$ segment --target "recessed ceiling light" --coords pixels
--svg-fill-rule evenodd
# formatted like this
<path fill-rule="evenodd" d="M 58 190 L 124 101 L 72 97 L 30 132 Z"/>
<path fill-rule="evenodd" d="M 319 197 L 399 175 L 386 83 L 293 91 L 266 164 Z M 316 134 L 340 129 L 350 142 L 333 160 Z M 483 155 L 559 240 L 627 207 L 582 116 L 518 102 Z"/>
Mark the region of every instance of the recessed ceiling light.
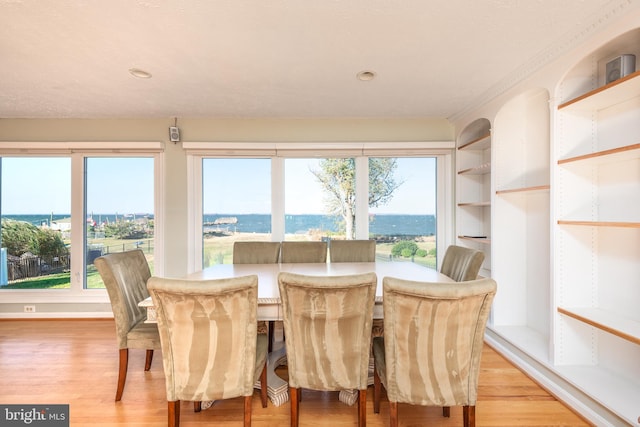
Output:
<path fill-rule="evenodd" d="M 150 78 L 152 77 L 151 73 L 148 72 L 137 68 L 132 68 L 128 70 L 131 75 L 137 78 L 146 79 Z"/>
<path fill-rule="evenodd" d="M 374 79 L 376 75 L 375 72 L 366 70 L 367 71 L 362 71 L 358 73 L 357 74 L 356 76 L 358 80 L 365 81 L 369 81 Z"/>

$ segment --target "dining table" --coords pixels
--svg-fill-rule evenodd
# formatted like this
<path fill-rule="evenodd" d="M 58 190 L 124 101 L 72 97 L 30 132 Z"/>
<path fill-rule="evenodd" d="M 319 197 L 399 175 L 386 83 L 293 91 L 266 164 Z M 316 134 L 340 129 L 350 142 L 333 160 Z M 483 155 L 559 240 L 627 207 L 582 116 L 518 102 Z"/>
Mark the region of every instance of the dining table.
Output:
<path fill-rule="evenodd" d="M 452 282 L 452 279 L 434 269 L 409 261 L 379 261 L 375 262 L 305 263 L 243 264 L 216 264 L 187 275 L 182 279 L 191 280 L 207 280 L 254 275 L 258 275 L 258 298 L 257 321 L 282 321 L 282 311 L 278 285 L 278 276 L 280 272 L 287 272 L 315 276 L 335 276 L 359 274 L 373 272 L 378 277 L 373 315 L 374 319 L 383 319 L 383 278 L 388 276 L 408 280 L 426 282 Z M 284 346 L 268 354 L 267 367 L 267 392 L 271 401 L 278 406 L 288 401 L 288 383 L 275 373 L 276 369 L 286 363 L 286 350 Z M 157 319 L 153 302 L 150 296 L 137 304 L 147 309 L 147 323 L 156 323 Z M 340 391 L 340 401 L 352 405 L 358 397 L 353 390 Z"/>

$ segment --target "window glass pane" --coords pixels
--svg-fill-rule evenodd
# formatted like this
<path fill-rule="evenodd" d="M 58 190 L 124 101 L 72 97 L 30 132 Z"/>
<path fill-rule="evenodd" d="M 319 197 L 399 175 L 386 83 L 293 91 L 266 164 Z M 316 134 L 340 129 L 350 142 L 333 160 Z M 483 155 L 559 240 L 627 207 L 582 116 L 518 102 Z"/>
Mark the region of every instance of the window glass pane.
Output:
<path fill-rule="evenodd" d="M 37 158 L 33 157 L 6 157 L 1 159 L 1 193 L 2 255 L 0 259 L 0 289 L 51 289 L 70 288 L 70 259 L 69 254 L 71 215 L 71 159 L 64 157 Z"/>
<path fill-rule="evenodd" d="M 90 288 L 105 287 L 93 264 L 94 259 L 103 254 L 126 251 L 138 248 L 143 250 L 153 272 L 154 228 L 154 159 L 147 157 L 142 158 L 122 157 L 98 157 L 85 159 L 86 175 L 86 195 L 85 202 L 86 224 L 86 276 L 85 287 Z"/>
<path fill-rule="evenodd" d="M 285 159 L 285 240 L 326 240 L 333 237 L 338 238 L 345 238 L 347 231 L 351 236 L 355 230 L 354 224 L 355 204 L 355 160 L 351 158 L 341 158 L 337 159 Z"/>
<path fill-rule="evenodd" d="M 377 241 L 376 260 L 381 261 L 387 260 L 402 261 L 410 261 L 436 268 L 436 158 L 369 158 L 370 189 L 369 187 L 369 235 Z"/>
<path fill-rule="evenodd" d="M 258 241 L 271 241 L 271 159 L 221 159 L 205 158 L 202 163 L 203 233 L 203 268 L 215 264 L 232 263 L 233 242 L 237 240 Z"/>

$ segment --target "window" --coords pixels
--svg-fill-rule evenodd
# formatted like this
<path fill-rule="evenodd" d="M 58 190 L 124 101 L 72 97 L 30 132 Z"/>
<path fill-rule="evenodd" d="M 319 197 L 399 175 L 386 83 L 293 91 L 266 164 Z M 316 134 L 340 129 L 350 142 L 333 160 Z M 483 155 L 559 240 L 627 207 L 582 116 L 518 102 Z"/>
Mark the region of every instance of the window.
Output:
<path fill-rule="evenodd" d="M 436 269 L 437 263 L 436 239 L 437 211 L 437 180 L 436 167 L 437 159 L 433 157 L 418 157 L 414 158 L 369 158 L 369 165 L 369 235 L 377 241 L 376 260 L 413 261 Z"/>
<path fill-rule="evenodd" d="M 70 285 L 70 267 L 71 259 L 69 249 L 71 242 L 71 159 L 67 157 L 6 157 L 1 159 L 1 196 L 2 254 L 0 268 L 0 289 L 68 289 Z"/>
<path fill-rule="evenodd" d="M 150 157 L 86 157 L 85 162 L 85 195 L 86 241 L 85 253 L 86 255 L 85 288 L 103 288 L 104 284 L 92 263 L 95 258 L 105 254 L 136 249 L 143 250 L 153 272 L 154 234 L 154 159 Z"/>
<path fill-rule="evenodd" d="M 268 159 L 246 159 L 240 149 L 237 159 L 225 148 L 223 157 L 215 157 L 216 149 L 207 154 L 202 143 L 195 146 L 190 164 L 197 168 L 189 174 L 200 181 L 193 181 L 191 194 L 197 197 L 188 205 L 201 206 L 202 225 L 193 229 L 204 243 L 194 242 L 195 255 L 189 271 L 196 271 L 213 263 L 231 263 L 232 242 L 237 239 L 282 241 L 287 240 L 324 240 L 350 238 L 377 240 L 377 261 L 402 261 L 418 263 L 435 268 L 438 264 L 437 246 L 444 247 L 452 238 L 453 223 L 436 220 L 447 216 L 452 198 L 451 183 L 446 171 L 451 171 L 451 149 L 431 150 L 411 150 L 413 157 L 386 157 L 388 152 L 402 152 L 401 148 L 385 150 L 385 156 L 354 155 L 351 149 L 346 157 L 336 150 L 336 156 L 316 157 L 304 156 L 305 150 L 297 149 L 289 156 L 288 150 L 264 151 Z M 242 216 L 250 212 L 259 212 L 271 221 L 271 228 L 261 230 L 271 233 L 247 232 L 246 226 L 240 227 Z M 254 207 L 259 199 L 262 210 L 243 210 L 230 202 L 252 201 Z M 344 182 L 348 191 L 322 184 L 338 178 Z M 255 184 L 249 187 L 242 184 L 247 178 Z M 310 147 L 308 154 L 318 154 Z M 254 162 L 265 162 L 259 167 Z M 262 150 L 250 150 L 255 154 Z M 196 170 L 201 163 L 202 171 Z M 201 192 L 202 200 L 196 199 Z M 212 251 L 213 244 L 218 246 Z"/>
<path fill-rule="evenodd" d="M 233 242 L 237 240 L 271 241 L 271 161 L 267 159 L 218 159 L 204 158 L 202 162 L 202 266 L 206 267 L 215 264 L 232 263 Z"/>
<path fill-rule="evenodd" d="M 155 207 L 157 194 L 162 194 L 158 170 L 161 158 L 162 143 L 101 143 L 99 147 L 91 143 L 47 142 L 46 146 L 41 143 L 2 144 L 3 154 L 0 158 L 0 216 L 2 220 L 2 257 L 0 261 L 0 288 L 5 303 L 106 303 L 108 298 L 98 274 L 93 267 L 95 257 L 107 253 L 139 248 L 144 250 L 153 269 L 153 255 L 158 253 Z"/>

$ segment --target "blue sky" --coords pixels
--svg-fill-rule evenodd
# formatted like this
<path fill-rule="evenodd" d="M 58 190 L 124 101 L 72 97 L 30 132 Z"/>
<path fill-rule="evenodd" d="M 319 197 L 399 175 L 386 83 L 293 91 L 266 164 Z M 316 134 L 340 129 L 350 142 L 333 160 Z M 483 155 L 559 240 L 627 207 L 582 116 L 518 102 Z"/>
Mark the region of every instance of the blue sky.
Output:
<path fill-rule="evenodd" d="M 3 215 L 44 213 L 65 214 L 70 213 L 71 187 L 71 159 L 62 157 L 36 158 L 17 158 L 7 157 L 2 159 L 2 211 Z M 147 213 L 153 211 L 153 158 L 103 158 L 87 158 L 87 185 L 88 213 Z M 271 188 L 270 179 L 270 159 L 225 159 L 221 160 L 206 160 L 203 165 L 204 194 L 204 213 L 269 213 Z M 435 160 L 431 158 L 399 158 L 396 179 L 404 182 L 395 192 L 392 200 L 387 205 L 371 209 L 371 213 L 435 214 Z M 325 213 L 322 190 L 309 168 L 318 168 L 318 159 L 287 159 L 285 164 L 286 176 L 286 214 Z"/>
<path fill-rule="evenodd" d="M 270 208 L 271 187 L 270 180 L 270 159 L 236 159 L 232 161 L 216 159 L 205 161 L 203 165 L 204 197 L 203 209 L 205 213 L 268 213 Z M 435 214 L 435 158 L 399 158 L 396 173 L 396 179 L 404 182 L 395 192 L 392 200 L 387 205 L 371 209 L 371 213 Z M 309 169 L 318 167 L 319 159 L 288 159 L 285 161 L 286 187 L 285 210 L 287 214 L 325 214 L 322 189 Z M 243 198 L 238 198 L 237 194 L 242 194 Z M 228 177 L 234 177 L 232 182 Z M 244 172 L 238 173 L 241 168 Z"/>

